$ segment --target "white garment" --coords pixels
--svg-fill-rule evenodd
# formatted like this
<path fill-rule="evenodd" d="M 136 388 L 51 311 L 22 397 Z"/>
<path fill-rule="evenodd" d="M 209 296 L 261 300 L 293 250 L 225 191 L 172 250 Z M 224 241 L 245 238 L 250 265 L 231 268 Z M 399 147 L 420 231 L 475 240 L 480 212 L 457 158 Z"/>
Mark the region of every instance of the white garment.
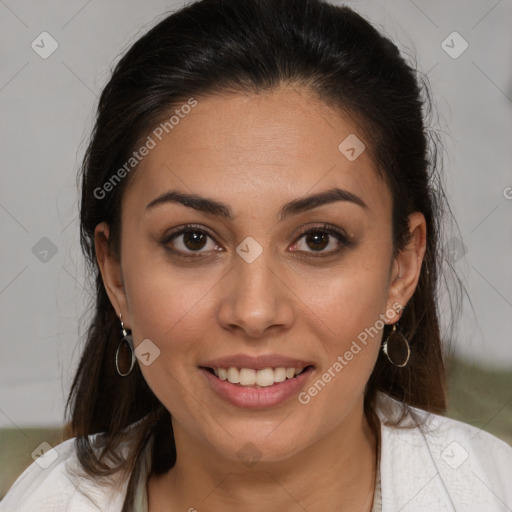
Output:
<path fill-rule="evenodd" d="M 412 428 L 398 428 L 385 425 L 385 421 L 399 411 L 400 403 L 384 394 L 379 393 L 376 411 L 381 421 L 380 467 L 382 512 L 512 512 L 512 447 L 489 433 L 455 420 L 432 414 L 425 426 L 418 426 L 414 418 L 423 419 L 429 414 L 416 408 L 409 408 L 406 421 L 402 425 L 412 425 Z M 73 445 L 74 439 L 70 439 L 54 447 L 59 457 L 45 470 L 35 462 L 19 477 L 0 504 L 0 512 L 121 512 L 128 480 L 114 482 L 115 488 L 110 487 L 103 481 L 94 482 L 73 476 L 71 472 L 78 464 Z M 151 443 L 141 460 L 143 467 L 138 489 L 138 512 L 147 511 L 146 482 Z M 38 460 L 44 464 L 51 451 Z"/>

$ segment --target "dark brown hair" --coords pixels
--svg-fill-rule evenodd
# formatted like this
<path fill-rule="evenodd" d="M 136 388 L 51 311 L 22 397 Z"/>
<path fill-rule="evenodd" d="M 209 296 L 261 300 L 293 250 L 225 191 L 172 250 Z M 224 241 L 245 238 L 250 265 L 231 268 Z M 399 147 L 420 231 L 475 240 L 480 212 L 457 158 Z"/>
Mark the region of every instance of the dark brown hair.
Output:
<path fill-rule="evenodd" d="M 117 64 L 100 97 L 95 126 L 82 166 L 80 225 L 81 243 L 95 288 L 94 311 L 67 404 L 80 464 L 87 474 L 97 478 L 121 469 L 131 471 L 147 441 L 154 436 L 151 473 L 164 473 L 175 464 L 176 453 L 170 415 L 145 382 L 137 364 L 129 377 L 119 377 L 114 366 L 115 352 L 121 336 L 119 320 L 105 290 L 96 259 L 94 240 L 95 227 L 104 220 L 110 225 L 110 251 L 120 259 L 121 203 L 123 192 L 135 169 L 106 193 L 97 191 L 109 182 L 170 108 L 211 94 L 260 93 L 286 83 L 307 88 L 321 100 L 348 115 L 359 124 L 380 175 L 391 190 L 393 199 L 393 240 L 395 255 L 407 244 L 409 232 L 407 215 L 418 210 L 426 217 L 427 245 L 418 285 L 399 323 L 412 348 L 409 364 L 403 368 L 393 367 L 381 352 L 365 390 L 365 412 L 376 429 L 374 410 L 376 394 L 379 390 L 411 406 L 438 413 L 446 410 L 446 389 L 437 303 L 441 264 L 450 262 L 442 258 L 441 222 L 448 207 L 441 183 L 438 135 L 425 124 L 432 111 L 428 79 L 406 62 L 395 45 L 352 9 L 317 0 L 203 0 L 191 4 L 164 18 L 131 47 Z M 136 438 L 131 452 L 125 458 L 117 451 L 127 426 L 139 422 L 131 432 Z M 128 510 L 133 496 L 134 481 L 131 477 L 124 510 Z M 97 455 L 88 436 L 95 433 L 103 452 Z M 108 454 L 114 463 L 102 461 L 101 454 Z M 384 327 L 385 338 L 391 326 Z"/>

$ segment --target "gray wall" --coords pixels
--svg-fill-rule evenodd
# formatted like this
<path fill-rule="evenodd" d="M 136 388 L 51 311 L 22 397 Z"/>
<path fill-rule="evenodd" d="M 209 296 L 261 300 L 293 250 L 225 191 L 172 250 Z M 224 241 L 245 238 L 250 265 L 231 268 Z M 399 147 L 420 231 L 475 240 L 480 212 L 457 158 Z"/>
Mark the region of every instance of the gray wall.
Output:
<path fill-rule="evenodd" d="M 78 240 L 76 173 L 91 127 L 97 97 L 120 53 L 167 12 L 183 4 L 177 2 L 121 0 L 113 1 L 72 1 L 0 0 L 0 101 L 1 181 L 0 198 L 1 254 L 0 277 L 0 427 L 19 425 L 58 425 L 62 422 L 64 402 L 80 350 L 79 334 L 85 330 L 87 315 L 80 321 L 90 298 L 87 292 Z M 419 69 L 428 74 L 440 116 L 435 125 L 444 132 L 446 188 L 463 240 L 445 240 L 453 249 L 453 263 L 466 284 L 475 310 L 464 300 L 464 313 L 451 348 L 462 357 L 495 366 L 512 368 L 512 268 L 511 264 L 512 157 L 511 77 L 512 50 L 512 1 L 451 1 L 389 0 L 382 2 L 345 2 L 373 21 L 405 51 L 416 56 Z M 464 40 L 449 35 L 456 30 L 469 45 L 457 59 Z M 49 57 L 53 43 L 48 36 L 38 37 L 45 30 L 59 45 Z"/>

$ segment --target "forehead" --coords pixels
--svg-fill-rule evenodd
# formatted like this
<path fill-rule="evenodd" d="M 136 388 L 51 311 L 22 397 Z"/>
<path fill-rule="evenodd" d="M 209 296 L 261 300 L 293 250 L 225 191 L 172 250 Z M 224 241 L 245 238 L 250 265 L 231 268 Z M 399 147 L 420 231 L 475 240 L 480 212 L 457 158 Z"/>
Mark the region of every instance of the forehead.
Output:
<path fill-rule="evenodd" d="M 154 143 L 152 148 L 141 161 L 125 193 L 124 203 L 128 201 L 133 206 L 142 208 L 158 195 L 172 189 L 217 198 L 229 203 L 231 199 L 247 203 L 257 201 L 261 208 L 280 197 L 280 203 L 287 198 L 291 199 L 337 186 L 359 195 L 373 209 L 382 211 L 391 207 L 391 198 L 386 186 L 375 171 L 375 164 L 368 151 L 362 150 L 365 138 L 358 125 L 347 116 L 343 116 L 320 101 L 309 91 L 296 87 L 283 86 L 263 94 L 228 94 L 196 98 L 197 103 L 193 108 L 181 110 L 178 104 L 162 116 L 163 124 L 173 116 L 173 124 L 167 123 L 167 130 L 157 128 L 148 134 Z"/>

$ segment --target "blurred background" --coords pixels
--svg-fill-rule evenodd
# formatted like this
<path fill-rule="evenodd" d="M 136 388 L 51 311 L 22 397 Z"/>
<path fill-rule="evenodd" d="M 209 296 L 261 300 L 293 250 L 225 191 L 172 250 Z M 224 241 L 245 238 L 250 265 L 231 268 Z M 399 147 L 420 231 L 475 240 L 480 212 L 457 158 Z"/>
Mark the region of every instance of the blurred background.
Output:
<path fill-rule="evenodd" d="M 82 336 L 87 326 L 89 296 L 79 244 L 77 170 L 91 131 L 98 96 L 118 58 L 133 42 L 167 14 L 182 6 L 183 2 L 148 0 L 76 0 L 58 1 L 0 0 L 0 138 L 2 151 L 0 199 L 0 323 L 2 327 L 0 367 L 0 499 L 22 471 L 43 451 L 64 439 L 64 405 L 81 349 Z M 403 0 L 336 2 L 330 3 L 350 5 L 394 41 L 410 62 L 429 78 L 436 110 L 430 124 L 442 136 L 445 187 L 457 224 L 444 240 L 450 261 L 469 292 L 462 300 L 461 316 L 454 330 L 448 328 L 451 318 L 449 296 L 442 292 L 443 327 L 446 346 L 450 406 L 447 415 L 484 429 L 512 444 L 512 103 L 512 0 L 465 0 L 461 1 Z"/>

